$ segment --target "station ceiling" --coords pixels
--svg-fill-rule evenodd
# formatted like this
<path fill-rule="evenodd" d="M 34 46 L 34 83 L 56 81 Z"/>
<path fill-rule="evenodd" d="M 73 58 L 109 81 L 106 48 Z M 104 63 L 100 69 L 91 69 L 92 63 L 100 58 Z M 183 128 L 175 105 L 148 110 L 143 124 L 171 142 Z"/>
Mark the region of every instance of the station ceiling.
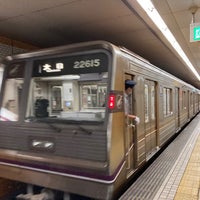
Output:
<path fill-rule="evenodd" d="M 145 58 L 158 67 L 176 76 L 200 89 L 200 82 L 188 68 L 176 52 L 138 4 L 136 0 L 132 0 L 134 6 L 132 8 L 128 5 L 126 0 L 19 0 L 15 1 L 11 0 L 0 0 L 0 35 L 5 36 L 43 48 L 85 41 L 96 40 L 105 40 L 113 43 L 117 45 L 123 46 Z M 200 22 L 200 0 L 151 0 L 167 25 L 177 40 L 187 56 L 200 75 L 200 42 L 190 42 L 190 25 L 192 21 L 192 17 L 195 16 L 195 22 Z M 197 8 L 194 16 L 191 8 Z"/>

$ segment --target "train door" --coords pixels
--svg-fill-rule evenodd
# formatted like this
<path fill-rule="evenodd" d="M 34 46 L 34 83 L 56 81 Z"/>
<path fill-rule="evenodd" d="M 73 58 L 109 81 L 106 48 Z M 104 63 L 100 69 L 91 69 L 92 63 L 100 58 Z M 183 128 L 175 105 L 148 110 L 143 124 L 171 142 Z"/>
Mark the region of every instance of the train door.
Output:
<path fill-rule="evenodd" d="M 149 80 L 145 80 L 144 91 L 145 89 L 145 97 L 144 95 L 145 101 L 145 137 L 146 155 L 147 159 L 152 156 L 155 151 L 156 151 L 156 147 L 158 146 L 157 141 L 157 135 L 156 116 L 156 93 L 157 95 L 156 88 L 156 83 L 153 81 Z"/>
<path fill-rule="evenodd" d="M 125 147 L 126 151 L 127 169 L 127 177 L 131 175 L 134 170 L 135 166 L 134 164 L 135 162 L 135 145 L 136 131 L 134 123 L 134 120 L 129 118 L 126 118 L 125 121 Z M 128 96 L 128 101 L 130 102 L 129 104 L 131 105 L 129 109 L 131 114 L 132 113 L 135 114 L 133 113 L 134 107 L 134 89 L 133 87 L 132 94 Z M 125 79 L 133 80 L 133 75 L 127 74 L 125 74 Z"/>
<path fill-rule="evenodd" d="M 175 124 L 176 130 L 178 130 L 180 126 L 180 110 L 179 106 L 180 98 L 179 93 L 180 95 L 180 89 L 179 88 L 175 88 Z"/>

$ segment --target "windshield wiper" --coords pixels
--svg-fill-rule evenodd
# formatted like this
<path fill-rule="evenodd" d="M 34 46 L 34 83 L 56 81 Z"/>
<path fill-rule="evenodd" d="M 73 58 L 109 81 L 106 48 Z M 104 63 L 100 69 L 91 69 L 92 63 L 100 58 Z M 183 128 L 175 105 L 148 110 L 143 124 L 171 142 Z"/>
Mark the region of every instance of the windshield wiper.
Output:
<path fill-rule="evenodd" d="M 49 125 L 49 127 L 50 127 L 54 130 L 58 132 L 61 132 L 62 130 L 62 129 L 56 126 L 49 122 L 47 122 L 45 123 Z"/>
<path fill-rule="evenodd" d="M 84 132 L 85 133 L 89 135 L 93 134 L 91 133 L 93 132 L 79 125 L 78 128 Z M 74 130 L 74 132 L 73 130 L 74 134 L 78 134 L 78 131 Z"/>
<path fill-rule="evenodd" d="M 52 120 L 48 118 L 39 118 L 31 117 L 27 117 L 25 121 L 28 122 L 42 122 L 46 124 L 51 128 L 57 132 L 61 132 L 62 130 L 62 129 L 54 125 L 53 124 Z"/>

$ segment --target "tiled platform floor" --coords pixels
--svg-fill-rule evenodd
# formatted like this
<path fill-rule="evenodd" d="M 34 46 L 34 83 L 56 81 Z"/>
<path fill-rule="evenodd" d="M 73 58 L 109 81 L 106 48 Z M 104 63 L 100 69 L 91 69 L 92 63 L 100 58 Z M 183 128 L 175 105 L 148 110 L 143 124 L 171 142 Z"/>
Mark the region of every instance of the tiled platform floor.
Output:
<path fill-rule="evenodd" d="M 174 200 L 195 200 L 200 199 L 199 197 L 200 181 L 200 135 L 197 140 L 194 148 L 188 163 L 176 193 Z"/>
<path fill-rule="evenodd" d="M 163 152 L 148 168 L 141 176 L 127 191 L 127 192 L 120 197 L 120 200 L 200 200 L 199 196 L 200 178 L 200 115 L 197 115 L 192 121 L 182 132 Z"/>

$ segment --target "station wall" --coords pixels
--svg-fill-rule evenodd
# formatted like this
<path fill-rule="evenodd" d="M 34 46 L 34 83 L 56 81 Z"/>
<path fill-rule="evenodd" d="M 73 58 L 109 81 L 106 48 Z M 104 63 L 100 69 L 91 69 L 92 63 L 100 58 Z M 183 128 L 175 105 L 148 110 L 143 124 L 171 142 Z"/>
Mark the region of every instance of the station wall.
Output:
<path fill-rule="evenodd" d="M 32 45 L 19 41 L 11 39 L 6 37 L 0 36 L 0 60 L 6 56 L 15 54 L 27 52 L 33 50 L 37 49 L 39 48 Z"/>
<path fill-rule="evenodd" d="M 38 49 L 38 47 L 33 46 L 29 44 L 19 41 L 14 40 L 6 37 L 0 36 L 0 62 L 5 57 L 9 55 L 15 55 L 13 54 L 23 53 L 34 50 Z M 0 89 L 1 87 L 3 71 L 3 68 L 0 64 Z"/>

